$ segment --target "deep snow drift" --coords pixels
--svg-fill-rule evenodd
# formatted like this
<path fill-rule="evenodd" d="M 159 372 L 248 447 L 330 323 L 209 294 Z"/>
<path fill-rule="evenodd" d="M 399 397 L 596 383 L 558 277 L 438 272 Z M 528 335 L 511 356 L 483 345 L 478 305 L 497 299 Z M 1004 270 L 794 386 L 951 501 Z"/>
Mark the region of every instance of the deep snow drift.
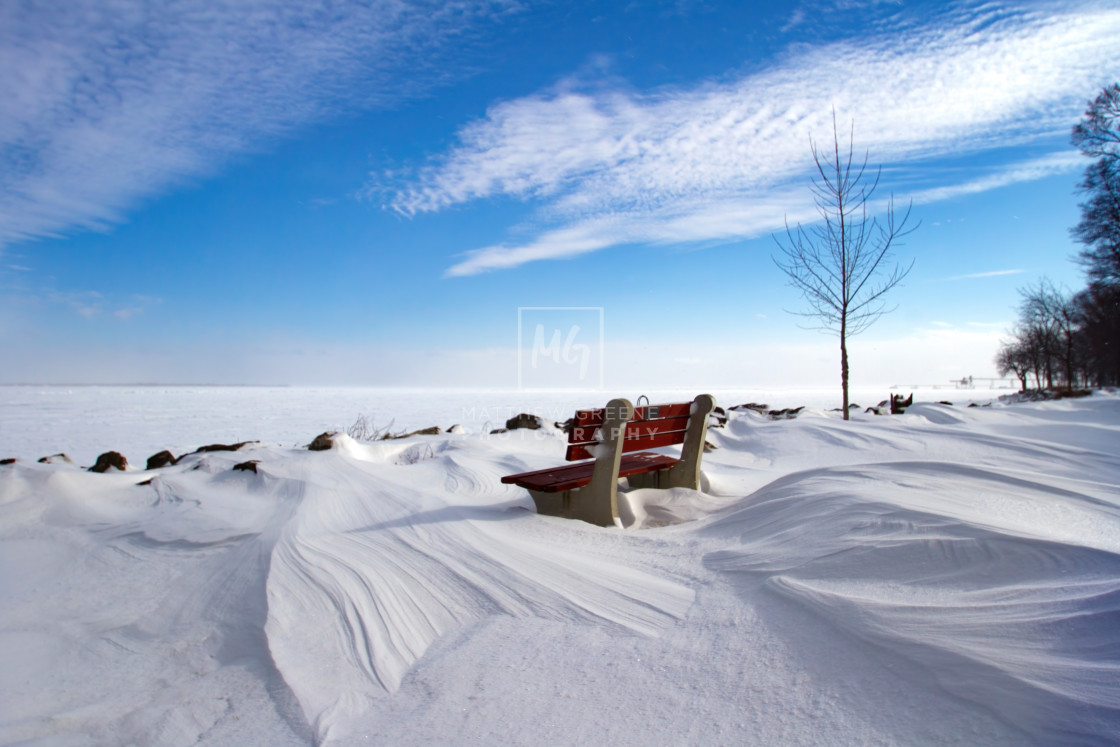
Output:
<path fill-rule="evenodd" d="M 708 436 L 719 449 L 704 456 L 704 492 L 637 490 L 627 494 L 627 528 L 602 528 L 535 514 L 525 492 L 498 482 L 501 475 L 560 464 L 565 434 L 551 427 L 496 436 L 465 433 L 365 444 L 343 437 L 329 453 L 268 444 L 191 456 L 166 469 L 92 474 L 66 463 L 0 466 L 0 742 L 214 744 L 486 742 L 541 743 L 833 743 L 1099 744 L 1120 736 L 1120 398 L 1100 393 L 1085 399 L 972 408 L 921 403 L 902 416 L 857 415 L 851 423 L 821 409 L 779 422 L 742 410 Z M 258 459 L 256 474 L 231 467 Z"/>

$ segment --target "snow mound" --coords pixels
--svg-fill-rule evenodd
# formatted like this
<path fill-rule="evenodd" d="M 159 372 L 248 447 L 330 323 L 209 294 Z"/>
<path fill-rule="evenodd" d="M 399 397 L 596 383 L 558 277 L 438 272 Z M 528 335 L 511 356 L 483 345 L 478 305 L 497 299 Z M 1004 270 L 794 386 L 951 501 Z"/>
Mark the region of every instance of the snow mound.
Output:
<path fill-rule="evenodd" d="M 502 503 L 479 506 L 455 504 L 423 489 L 430 479 L 476 494 L 484 490 L 478 481 L 465 481 L 461 457 L 447 455 L 391 474 L 339 456 L 309 472 L 296 468 L 288 476 L 302 485 L 302 502 L 277 543 L 268 580 L 269 618 L 266 630 L 277 665 L 296 693 L 310 722 L 317 724 L 323 738 L 336 734 L 331 725 L 362 715 L 376 699 L 399 688 L 402 677 L 436 639 L 457 628 L 493 615 L 561 621 L 571 624 L 604 627 L 623 635 L 653 635 L 685 614 L 693 600 L 693 590 L 667 579 L 607 558 L 590 543 L 570 546 L 571 532 L 602 535 L 603 531 L 552 519 L 544 529 L 530 512 Z M 505 491 L 494 478 L 487 498 L 495 500 Z"/>
<path fill-rule="evenodd" d="M 927 667 L 946 689 L 981 704 L 1048 741 L 1071 743 L 1090 733 L 1120 733 L 1120 492 L 1114 486 L 1023 478 L 1014 474 L 932 462 L 900 462 L 797 473 L 768 486 L 751 497 L 750 503 L 713 520 L 701 532 L 706 536 L 735 539 L 734 546 L 707 554 L 704 563 L 716 571 L 752 579 L 740 584 L 745 595 L 759 586 L 803 605 L 855 636 Z"/>

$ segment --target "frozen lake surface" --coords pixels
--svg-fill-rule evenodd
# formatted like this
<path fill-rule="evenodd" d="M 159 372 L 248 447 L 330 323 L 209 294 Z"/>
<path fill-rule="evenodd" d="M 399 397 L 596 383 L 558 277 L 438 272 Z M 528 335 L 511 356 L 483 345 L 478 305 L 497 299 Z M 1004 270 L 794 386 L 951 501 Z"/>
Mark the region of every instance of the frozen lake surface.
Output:
<path fill-rule="evenodd" d="M 253 440 L 281 446 L 304 445 L 322 431 L 345 430 L 361 415 L 373 418 L 377 426 L 409 431 L 436 425 L 444 429 L 458 423 L 471 432 L 488 432 L 519 412 L 529 412 L 554 421 L 567 420 L 576 409 L 602 407 L 611 397 L 624 396 L 634 401 L 644 393 L 653 403 L 690 400 L 700 391 L 672 390 L 637 392 L 530 392 L 487 390 L 433 390 L 370 388 L 134 386 L 20 386 L 0 386 L 0 458 L 36 459 L 63 451 L 83 466 L 92 464 L 98 454 L 111 450 L 122 452 L 131 463 L 142 465 L 147 457 L 166 448 L 177 455 L 207 444 Z M 770 389 L 710 390 L 721 407 L 755 401 L 776 409 L 799 406 L 824 410 L 840 407 L 840 388 L 820 389 Z M 946 400 L 964 404 L 974 400 L 984 402 L 1010 390 L 970 389 L 897 390 L 905 395 L 913 391 L 916 402 Z M 888 387 L 853 388 L 850 400 L 863 406 L 876 405 L 893 393 Z"/>

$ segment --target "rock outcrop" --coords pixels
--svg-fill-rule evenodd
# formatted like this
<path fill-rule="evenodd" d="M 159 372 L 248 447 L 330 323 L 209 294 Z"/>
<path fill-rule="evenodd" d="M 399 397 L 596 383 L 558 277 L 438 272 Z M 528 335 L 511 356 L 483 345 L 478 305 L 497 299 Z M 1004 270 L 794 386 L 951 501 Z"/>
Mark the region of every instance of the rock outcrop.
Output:
<path fill-rule="evenodd" d="M 111 451 L 100 454 L 97 458 L 94 466 L 90 467 L 88 471 L 96 473 L 104 473 L 111 469 L 115 469 L 123 471 L 127 468 L 127 460 L 120 452 Z"/>
<path fill-rule="evenodd" d="M 237 451 L 251 443 L 259 443 L 254 441 L 246 441 L 233 444 L 223 444 L 217 443 L 200 447 L 193 452 L 194 454 L 203 453 L 229 451 Z"/>
<path fill-rule="evenodd" d="M 324 432 L 314 438 L 307 448 L 311 451 L 321 451 L 330 450 L 334 444 L 333 437 L 339 434 L 336 432 Z"/>
<path fill-rule="evenodd" d="M 401 439 L 419 435 L 424 436 L 435 435 L 439 435 L 442 433 L 442 429 L 436 425 L 410 432 L 388 436 L 389 439 Z"/>
<path fill-rule="evenodd" d="M 541 428 L 543 424 L 542 419 L 538 416 L 526 413 L 520 413 L 506 421 L 505 427 L 507 430 L 524 429 L 536 430 Z"/>
<path fill-rule="evenodd" d="M 901 396 L 903 395 L 892 395 L 890 402 L 890 410 L 891 414 L 903 414 L 907 408 L 913 404 L 913 394 L 911 393 L 907 399 Z"/>
<path fill-rule="evenodd" d="M 166 466 L 175 464 L 177 460 L 169 451 L 165 450 L 150 456 L 147 460 L 145 469 L 150 470 L 159 469 Z"/>

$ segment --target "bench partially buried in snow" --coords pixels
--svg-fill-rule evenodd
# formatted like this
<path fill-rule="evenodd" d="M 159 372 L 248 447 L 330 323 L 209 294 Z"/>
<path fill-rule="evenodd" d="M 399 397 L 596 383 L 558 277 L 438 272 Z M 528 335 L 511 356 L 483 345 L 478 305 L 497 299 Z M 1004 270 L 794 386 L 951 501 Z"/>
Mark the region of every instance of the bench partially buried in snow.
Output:
<path fill-rule="evenodd" d="M 614 399 L 601 409 L 576 411 L 565 459 L 577 463 L 502 477 L 502 483 L 515 484 L 528 490 L 539 513 L 581 520 L 602 526 L 613 526 L 619 518 L 617 493 L 619 478 L 627 477 L 631 487 L 699 489 L 701 459 L 706 436 L 709 415 L 715 407 L 715 400 L 710 394 L 701 394 L 691 402 L 635 407 L 626 399 Z M 651 452 L 631 452 L 683 443 L 681 458 Z"/>

